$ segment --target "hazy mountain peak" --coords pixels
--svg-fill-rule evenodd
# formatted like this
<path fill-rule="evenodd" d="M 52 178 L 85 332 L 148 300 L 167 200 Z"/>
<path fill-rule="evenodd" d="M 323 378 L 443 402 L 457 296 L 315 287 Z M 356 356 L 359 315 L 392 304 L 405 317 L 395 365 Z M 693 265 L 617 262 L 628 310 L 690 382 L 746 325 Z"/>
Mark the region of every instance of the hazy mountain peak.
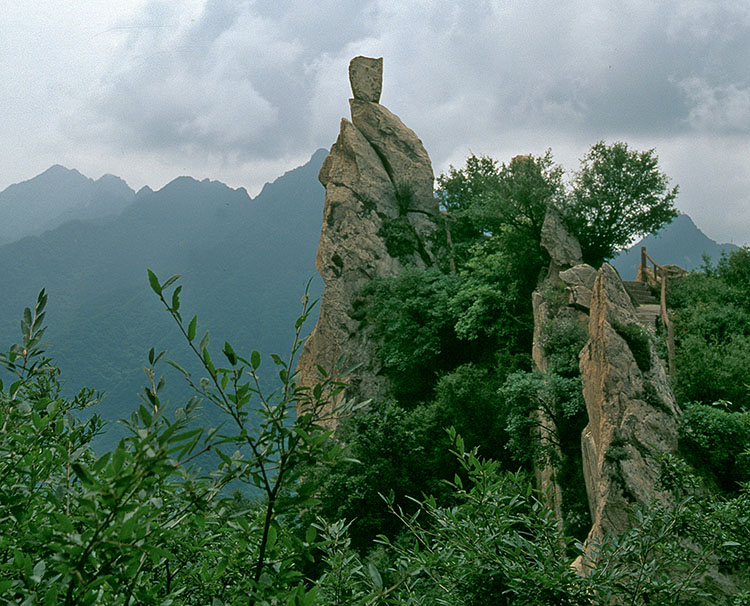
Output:
<path fill-rule="evenodd" d="M 324 160 L 329 151 L 322 148 L 315 151 L 309 161 L 303 165 L 290 170 L 286 172 L 272 182 L 265 184 L 255 199 L 274 194 L 272 190 L 281 188 L 282 189 L 299 186 L 304 188 L 309 192 L 311 187 L 323 189 L 319 183 L 317 177 Z"/>
<path fill-rule="evenodd" d="M 36 177 L 10 186 L 0 193 L 0 244 L 19 240 L 25 236 L 39 234 L 71 220 L 84 220 L 104 217 L 118 213 L 133 200 L 135 194 L 123 180 L 112 175 L 106 175 L 95 181 L 76 170 L 55 164 Z"/>
<path fill-rule="evenodd" d="M 680 214 L 671 223 L 655 234 L 648 235 L 628 249 L 618 254 L 611 262 L 621 275 L 623 279 L 634 279 L 640 263 L 640 255 L 641 247 L 645 246 L 650 256 L 659 264 L 674 264 L 689 270 L 698 269 L 703 263 L 703 254 L 708 255 L 713 261 L 717 261 L 723 253 L 739 249 L 736 245 L 725 243 L 721 245 L 704 234 L 687 214 Z"/>

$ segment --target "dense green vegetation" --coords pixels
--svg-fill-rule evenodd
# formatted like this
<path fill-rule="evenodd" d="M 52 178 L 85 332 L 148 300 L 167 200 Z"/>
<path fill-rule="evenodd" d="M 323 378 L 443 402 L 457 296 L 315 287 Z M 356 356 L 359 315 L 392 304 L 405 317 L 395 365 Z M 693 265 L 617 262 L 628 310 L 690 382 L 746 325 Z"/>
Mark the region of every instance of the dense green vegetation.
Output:
<path fill-rule="evenodd" d="M 342 386 L 328 379 L 311 389 L 298 387 L 292 371 L 301 328 L 311 309 L 305 300 L 289 358 L 240 355 L 226 342 L 221 350 L 221 366 L 212 360 L 208 336 L 199 339 L 197 318 L 183 321 L 179 288 L 173 278 L 162 283 L 152 274 L 150 282 L 204 369 L 201 379 L 185 373 L 197 392 L 226 418 L 220 430 L 193 429 L 189 424 L 198 407 L 198 397 L 173 410 L 159 396 L 165 382 L 158 376 L 163 353 L 149 352 L 142 406 L 124 423 L 128 434 L 113 450 L 95 455 L 90 447 L 92 437 L 104 429 L 96 414 L 83 422 L 73 413 L 95 404 L 97 394 L 86 389 L 73 398 L 61 397 L 58 370 L 43 351 L 45 293 L 24 313 L 21 341 L 0 358 L 17 380 L 0 388 L 0 598 L 7 604 L 224 604 L 342 605 L 411 604 L 417 605 L 546 604 L 689 604 L 712 588 L 701 576 L 710 561 L 731 572 L 750 558 L 746 514 L 750 499 L 747 485 L 732 500 L 698 490 L 689 472 L 676 459 L 663 461 L 663 479 L 679 497 L 673 505 L 633 511 L 633 530 L 602 543 L 597 565 L 587 577 L 575 573 L 564 554 L 582 555 L 580 545 L 563 536 L 524 475 L 502 471 L 499 462 L 479 457 L 452 428 L 444 437 L 460 472 L 438 489 L 452 503 L 444 507 L 433 496 L 414 499 L 411 514 L 394 502 L 394 494 L 383 494 L 383 508 L 392 515 L 394 539 L 382 536 L 364 550 L 354 550 L 348 522 L 316 516 L 319 470 L 346 460 L 341 441 L 330 439 L 321 410 Z M 416 433 L 391 441 L 390 451 L 401 451 L 405 464 L 421 466 L 419 447 L 435 437 L 423 431 L 427 424 L 393 408 L 380 412 L 389 428 L 412 423 Z M 259 379 L 258 367 L 271 361 L 280 374 L 281 389 L 268 394 Z M 219 453 L 217 469 L 201 471 L 193 465 L 197 456 L 208 449 Z M 254 500 L 222 489 L 230 485 L 255 487 L 262 496 Z M 397 472 L 385 462 L 373 471 L 372 481 Z M 750 596 L 738 594 L 724 603 L 745 605 Z M 307 412 L 293 420 L 295 403 L 302 402 Z M 383 454 L 386 443 L 372 445 Z M 378 433 L 370 423 L 361 429 Z"/>
<path fill-rule="evenodd" d="M 590 564 L 579 540 L 587 526 L 581 478 L 573 475 L 585 416 L 575 358 L 586 336 L 575 321 L 557 323 L 543 346 L 551 365 L 546 377 L 531 370 L 531 294 L 548 259 L 538 244 L 545 205 L 575 208 L 576 201 L 549 154 L 539 158 L 521 156 L 502 166 L 487 158 L 474 158 L 440 178 L 440 195 L 452 225 L 456 273 L 411 269 L 363 289 L 356 314 L 380 343 L 380 362 L 393 387 L 391 400 L 361 408 L 349 401 L 337 412 L 347 417 L 333 440 L 324 410 L 345 385 L 326 377 L 312 389 L 298 386 L 294 370 L 304 325 L 315 308 L 305 295 L 288 355 L 263 357 L 225 342 L 218 350 L 183 303 L 177 275 L 163 282 L 149 271 L 149 284 L 194 361 L 170 360 L 153 348 L 147 355 L 142 404 L 123 424 L 125 436 L 108 448 L 92 449 L 92 439 L 109 430 L 96 413 L 97 393 L 86 388 L 72 398 L 63 394 L 60 372 L 45 351 L 46 293 L 23 313 L 21 341 L 0 358 L 12 377 L 0 390 L 0 600 L 10 604 L 85 604 L 452 605 L 749 604 L 750 594 L 738 590 L 724 600 L 712 572 L 745 575 L 750 561 L 747 386 L 730 344 L 744 339 L 750 252 L 744 250 L 722 262 L 671 287 L 678 338 L 678 378 L 685 377 L 681 439 L 698 471 L 673 456 L 661 461 L 662 486 L 676 495 L 672 503 L 633 509 L 631 530 L 598 545 L 597 565 L 582 577 L 569 564 L 577 557 Z M 532 411 L 542 406 L 555 421 L 562 452 L 567 526 L 562 530 L 532 486 L 531 463 L 553 455 L 531 436 Z M 162 368 L 169 363 L 197 396 L 176 406 L 167 402 Z M 712 383 L 716 392 L 702 394 L 699 359 L 713 356 L 730 370 Z M 202 409 L 219 422 L 214 430 L 194 421 Z M 718 304 L 736 323 L 721 324 L 725 315 L 700 313 Z M 561 295 L 552 289 L 543 294 L 552 305 Z M 687 347 L 693 334 L 701 335 L 700 347 Z"/>
<path fill-rule="evenodd" d="M 467 446 L 498 462 L 504 470 L 530 472 L 535 462 L 545 461 L 559 467 L 565 480 L 566 530 L 578 539 L 585 539 L 590 523 L 580 461 L 580 433 L 586 422 L 578 368 L 578 354 L 586 340 L 586 329 L 573 319 L 553 323 L 543 348 L 551 364 L 547 377 L 532 371 L 531 356 L 533 331 L 532 296 L 550 260 L 539 242 L 547 207 L 555 206 L 574 233 L 582 237 L 584 256 L 598 264 L 631 238 L 659 227 L 676 215 L 672 203 L 677 189 L 667 190 L 668 178 L 660 171 L 654 151 L 638 152 L 619 142 L 609 145 L 599 142 L 582 161 L 580 171 L 568 180 L 549 152 L 540 157 L 516 156 L 506 165 L 487 157 L 470 156 L 462 169 L 453 167 L 439 178 L 437 195 L 445 211 L 451 234 L 456 274 L 411 268 L 394 277 L 375 279 L 362 290 L 356 313 L 380 344 L 379 355 L 383 373 L 390 379 L 394 404 L 410 412 L 403 421 L 419 416 L 434 436 L 449 423 L 464 437 Z M 392 469 L 401 469 L 400 453 L 370 450 L 365 445 L 388 440 L 387 431 L 377 438 L 357 420 L 343 431 L 347 442 L 363 461 L 361 478 L 349 463 L 333 469 L 328 478 L 332 485 L 365 484 L 369 470 L 387 460 Z M 368 539 L 391 522 L 382 507 L 378 523 L 359 515 L 360 507 L 343 508 L 341 500 L 324 498 L 325 514 L 351 518 L 354 535 L 369 529 Z M 383 492 L 393 491 L 399 505 L 409 508 L 408 496 L 432 493 L 406 469 L 378 482 Z M 531 412 L 542 407 L 558 429 L 552 449 L 539 444 Z M 436 457 L 431 448 L 442 448 L 442 440 L 426 442 L 424 461 L 440 461 L 437 477 L 450 477 L 459 472 L 456 463 Z M 551 287 L 542 294 L 553 309 L 560 307 L 567 294 Z M 606 201 L 598 210 L 592 201 L 606 191 Z M 388 428 L 397 435 L 409 426 Z"/>
<path fill-rule="evenodd" d="M 707 259 L 702 270 L 670 283 L 669 300 L 674 316 L 676 346 L 674 392 L 685 408 L 681 436 L 683 448 L 690 461 L 713 478 L 723 490 L 738 490 L 740 483 L 750 481 L 750 457 L 746 454 L 750 446 L 750 320 L 750 248 L 745 247 L 721 258 L 715 266 Z"/>

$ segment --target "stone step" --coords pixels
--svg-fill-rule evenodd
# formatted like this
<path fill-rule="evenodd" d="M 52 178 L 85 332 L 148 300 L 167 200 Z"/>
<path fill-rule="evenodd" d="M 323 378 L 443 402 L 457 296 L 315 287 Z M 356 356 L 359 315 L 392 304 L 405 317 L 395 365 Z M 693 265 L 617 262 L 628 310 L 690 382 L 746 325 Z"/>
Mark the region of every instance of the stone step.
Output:
<path fill-rule="evenodd" d="M 639 305 L 658 303 L 658 299 L 653 295 L 649 287 L 641 282 L 633 281 L 625 281 L 623 283 L 627 291 L 633 300 Z"/>
<path fill-rule="evenodd" d="M 661 314 L 660 311 L 660 305 L 656 304 L 647 304 L 636 307 L 636 314 L 640 322 L 645 325 L 653 328 Z"/>

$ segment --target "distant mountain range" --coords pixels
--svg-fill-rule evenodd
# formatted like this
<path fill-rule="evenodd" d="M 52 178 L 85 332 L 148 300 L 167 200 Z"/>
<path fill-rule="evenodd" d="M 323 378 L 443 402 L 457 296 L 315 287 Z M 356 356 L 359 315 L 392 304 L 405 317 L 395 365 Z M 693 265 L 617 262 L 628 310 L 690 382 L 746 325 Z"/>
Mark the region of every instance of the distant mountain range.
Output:
<path fill-rule="evenodd" d="M 55 166 L 32 180 L 11 187 L 1 193 L 0 222 L 14 225 L 15 233 L 41 231 L 40 215 L 76 217 L 40 234 L 30 235 L 0 246 L 3 301 L 0 317 L 0 347 L 6 349 L 19 340 L 18 326 L 24 306 L 32 306 L 40 289 L 45 288 L 49 294 L 47 342 L 70 391 L 86 386 L 107 392 L 98 412 L 108 421 L 127 416 L 139 405 L 137 394 L 145 378 L 142 369 L 148 348 L 169 349 L 169 356 L 197 371 L 176 326 L 149 287 L 146 272 L 150 267 L 163 281 L 172 274 L 182 274 L 184 316 L 198 315 L 200 332 L 210 329 L 216 359 L 225 339 L 238 351 L 287 354 L 306 283 L 312 278 L 311 296 L 319 297 L 323 286 L 315 268 L 325 191 L 316 178 L 326 152 L 319 149 L 307 164 L 291 171 L 267 186 L 252 200 L 244 189 L 232 189 L 219 182 L 180 177 L 156 192 L 146 187 L 136 194 L 115 176 L 93 181 L 74 171 Z M 179 402 L 189 396 L 183 378 L 166 366 L 168 397 Z M 262 367 L 270 381 L 276 376 L 269 358 Z M 39 197 L 43 192 L 54 212 L 44 213 Z M 212 423 L 211 411 L 205 412 L 207 425 Z M 62 192 L 59 200 L 53 199 L 55 190 Z M 311 318 L 307 331 L 313 329 L 315 318 Z"/>
<path fill-rule="evenodd" d="M 37 235 L 55 228 L 71 220 L 85 220 L 116 216 L 134 201 L 135 193 L 122 179 L 108 174 L 95 181 L 76 171 L 55 164 L 43 173 L 29 180 L 8 187 L 0 193 L 0 244 L 16 241 L 28 235 Z"/>
<path fill-rule="evenodd" d="M 219 182 L 180 177 L 156 192 L 146 187 L 136 193 L 122 180 L 109 174 L 96 181 L 57 165 L 38 176 L 0 192 L 0 267 L 3 301 L 0 317 L 0 349 L 19 341 L 18 325 L 24 307 L 31 306 L 42 287 L 49 293 L 47 342 L 70 392 L 85 385 L 107 393 L 98 411 L 107 421 L 127 416 L 140 404 L 137 394 L 145 379 L 142 370 L 148 348 L 169 349 L 169 355 L 191 370 L 198 371 L 175 325 L 148 286 L 146 268 L 152 269 L 162 280 L 175 273 L 182 274 L 184 316 L 198 315 L 200 333 L 209 328 L 217 353 L 226 339 L 240 352 L 287 353 L 305 284 L 312 278 L 311 296 L 319 297 L 323 286 L 315 268 L 325 191 L 316 178 L 327 152 L 319 149 L 305 165 L 285 173 L 252 200 L 244 189 L 233 189 Z M 673 263 L 692 270 L 701 265 L 703 252 L 715 259 L 737 247 L 712 241 L 684 214 L 655 236 L 649 236 L 615 258 L 613 263 L 623 277 L 632 280 L 637 270 L 642 244 L 659 263 Z M 180 375 L 167 368 L 167 398 L 180 403 L 190 395 Z M 266 357 L 263 377 L 274 382 L 273 366 Z M 203 412 L 205 425 L 216 424 L 215 415 L 209 409 Z M 307 329 L 313 329 L 315 318 L 311 317 Z"/>
<path fill-rule="evenodd" d="M 723 253 L 729 253 L 739 248 L 733 244 L 720 244 L 709 238 L 699 229 L 688 215 L 681 214 L 671 223 L 655 234 L 649 235 L 644 238 L 625 251 L 618 254 L 611 262 L 624 280 L 631 280 L 635 279 L 640 262 L 641 254 L 641 247 L 645 246 L 649 255 L 660 265 L 667 264 L 677 265 L 689 271 L 697 269 L 703 264 L 703 256 L 707 255 L 714 263 L 719 260 Z"/>

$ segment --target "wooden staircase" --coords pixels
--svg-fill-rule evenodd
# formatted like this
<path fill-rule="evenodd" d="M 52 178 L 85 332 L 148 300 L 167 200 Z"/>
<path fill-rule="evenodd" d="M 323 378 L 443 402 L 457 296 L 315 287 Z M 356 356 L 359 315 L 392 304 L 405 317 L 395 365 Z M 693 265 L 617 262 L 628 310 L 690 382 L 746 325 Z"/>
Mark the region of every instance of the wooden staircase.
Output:
<path fill-rule="evenodd" d="M 657 320 L 661 314 L 659 301 L 648 286 L 642 282 L 636 281 L 623 281 L 624 286 L 635 306 L 637 315 L 641 323 L 649 327 L 653 328 Z"/>

